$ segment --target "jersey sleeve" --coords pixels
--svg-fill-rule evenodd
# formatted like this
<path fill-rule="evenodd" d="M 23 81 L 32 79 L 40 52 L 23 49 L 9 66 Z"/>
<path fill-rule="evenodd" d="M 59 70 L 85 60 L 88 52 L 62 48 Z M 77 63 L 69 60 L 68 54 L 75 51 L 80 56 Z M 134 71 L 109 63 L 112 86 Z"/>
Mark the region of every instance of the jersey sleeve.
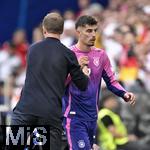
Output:
<path fill-rule="evenodd" d="M 103 60 L 104 58 L 103 62 L 104 68 L 103 66 L 102 76 L 106 84 L 108 89 L 116 95 L 123 98 L 123 97 L 126 92 L 126 91 L 119 83 L 116 79 L 114 72 L 112 71 L 112 67 L 110 63 L 110 61 L 108 57 L 104 51 L 104 53 Z"/>

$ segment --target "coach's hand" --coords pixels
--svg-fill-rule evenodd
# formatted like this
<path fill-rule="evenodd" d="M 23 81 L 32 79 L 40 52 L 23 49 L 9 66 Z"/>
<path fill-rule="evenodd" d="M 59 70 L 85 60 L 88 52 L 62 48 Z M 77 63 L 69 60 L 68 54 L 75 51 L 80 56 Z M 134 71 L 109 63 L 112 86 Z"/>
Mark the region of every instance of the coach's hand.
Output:
<path fill-rule="evenodd" d="M 84 74 L 88 76 L 89 78 L 91 71 L 91 69 L 87 67 L 89 66 L 84 65 L 86 66 L 83 66 L 82 70 Z"/>
<path fill-rule="evenodd" d="M 134 105 L 136 100 L 136 99 L 134 94 L 130 92 L 126 92 L 124 95 L 124 97 L 123 97 L 125 101 L 131 103 L 129 104 Z"/>

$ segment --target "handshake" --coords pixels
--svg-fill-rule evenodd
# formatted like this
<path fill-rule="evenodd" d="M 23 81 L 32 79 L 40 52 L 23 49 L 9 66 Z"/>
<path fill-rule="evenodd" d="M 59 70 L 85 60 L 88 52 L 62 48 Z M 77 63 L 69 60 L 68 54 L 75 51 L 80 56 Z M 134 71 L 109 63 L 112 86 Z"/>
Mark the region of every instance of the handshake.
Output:
<path fill-rule="evenodd" d="M 84 56 L 80 57 L 78 61 L 80 66 L 81 66 L 81 68 L 84 74 L 88 76 L 89 77 L 91 73 L 91 70 L 88 66 L 89 63 L 88 56 Z"/>

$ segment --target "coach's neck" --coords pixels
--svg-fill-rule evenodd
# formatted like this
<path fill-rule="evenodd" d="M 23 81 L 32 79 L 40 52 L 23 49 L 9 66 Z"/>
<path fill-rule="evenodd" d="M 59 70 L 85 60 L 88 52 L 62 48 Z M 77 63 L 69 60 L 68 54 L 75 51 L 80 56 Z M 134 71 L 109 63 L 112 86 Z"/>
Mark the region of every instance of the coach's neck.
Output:
<path fill-rule="evenodd" d="M 50 33 L 45 33 L 44 36 L 45 38 L 49 37 L 59 39 L 60 41 L 60 34 Z"/>

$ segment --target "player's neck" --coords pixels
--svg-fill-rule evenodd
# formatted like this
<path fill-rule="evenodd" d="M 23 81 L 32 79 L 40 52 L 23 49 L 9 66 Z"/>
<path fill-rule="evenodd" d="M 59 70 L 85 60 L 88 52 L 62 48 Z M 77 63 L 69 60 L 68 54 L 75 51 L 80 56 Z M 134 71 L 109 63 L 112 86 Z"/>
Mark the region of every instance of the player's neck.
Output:
<path fill-rule="evenodd" d="M 82 51 L 87 52 L 91 50 L 91 46 L 88 46 L 83 44 L 79 42 L 76 44 L 76 47 Z"/>
<path fill-rule="evenodd" d="M 44 34 L 45 39 L 46 38 L 49 37 L 55 38 L 60 40 L 60 35 L 58 34 L 51 33 L 48 33 Z"/>

